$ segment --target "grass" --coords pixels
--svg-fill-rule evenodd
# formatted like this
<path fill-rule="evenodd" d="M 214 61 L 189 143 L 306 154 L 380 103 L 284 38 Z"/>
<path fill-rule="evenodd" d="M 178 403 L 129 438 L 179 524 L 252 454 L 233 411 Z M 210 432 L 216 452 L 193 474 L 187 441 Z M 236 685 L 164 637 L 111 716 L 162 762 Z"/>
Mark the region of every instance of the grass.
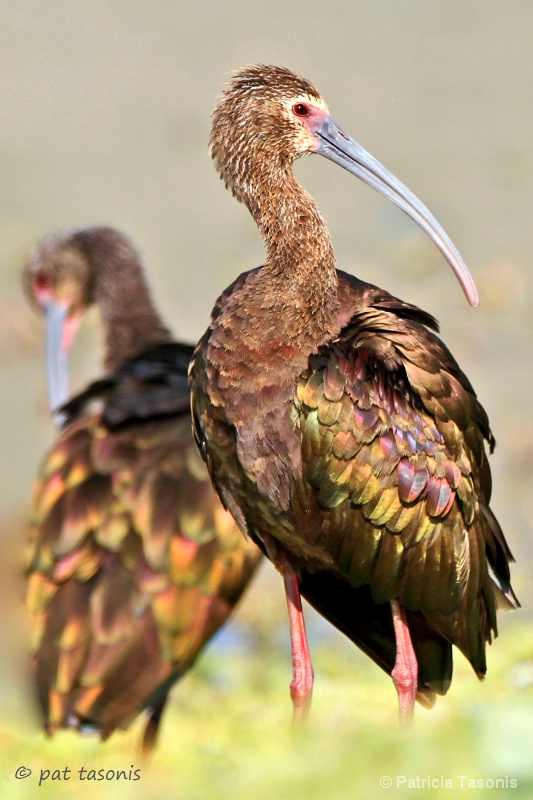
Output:
<path fill-rule="evenodd" d="M 502 634 L 489 650 L 489 674 L 481 684 L 458 653 L 451 692 L 429 712 L 417 707 L 414 729 L 408 733 L 398 729 L 395 692 L 389 679 L 345 640 L 328 629 L 317 617 L 310 616 L 310 635 L 316 675 L 314 699 L 308 727 L 297 731 L 292 728 L 289 692 L 290 668 L 281 588 L 275 577 L 265 570 L 238 615 L 237 621 L 206 652 L 193 672 L 178 685 L 163 723 L 160 744 L 149 765 L 142 763 L 137 748 L 143 721 L 139 720 L 128 732 L 116 734 L 106 743 L 64 732 L 49 740 L 28 719 L 27 701 L 21 700 L 23 710 L 0 729 L 0 796 L 15 800 L 26 798 L 145 798 L 149 800 L 286 800 L 342 800 L 346 798 L 417 797 L 446 798 L 473 794 L 477 798 L 511 797 L 526 798 L 533 796 L 533 761 L 530 754 L 533 725 L 533 628 L 516 614 L 502 614 Z M 102 771 L 103 780 L 80 780 L 78 769 Z M 14 773 L 22 764 L 33 771 L 27 779 L 15 780 Z M 132 779 L 137 768 L 140 780 L 117 780 L 111 771 L 123 770 Z M 38 788 L 40 770 L 50 770 L 48 779 Z M 392 779 L 391 789 L 379 784 L 384 777 Z M 467 781 L 482 781 L 474 789 Z M 498 778 L 504 787 L 492 788 Z"/>

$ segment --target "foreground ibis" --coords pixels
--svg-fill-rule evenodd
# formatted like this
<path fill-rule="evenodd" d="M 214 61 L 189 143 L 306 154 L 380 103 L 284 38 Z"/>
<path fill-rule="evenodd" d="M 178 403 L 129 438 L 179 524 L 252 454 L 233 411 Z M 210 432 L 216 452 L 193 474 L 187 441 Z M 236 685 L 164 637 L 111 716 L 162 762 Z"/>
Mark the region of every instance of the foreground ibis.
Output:
<path fill-rule="evenodd" d="M 466 376 L 436 333 L 438 326 L 432 315 L 338 269 L 329 232 L 314 202 L 295 180 L 292 168 L 295 158 L 316 152 L 345 168 L 404 210 L 433 240 L 453 269 L 471 305 L 478 303 L 475 285 L 455 246 L 427 208 L 396 178 L 334 122 L 320 93 L 311 83 L 282 67 L 258 65 L 239 70 L 225 89 L 213 114 L 210 144 L 215 165 L 226 186 L 250 210 L 266 246 L 265 265 L 241 275 L 217 300 L 209 328 L 197 346 L 191 366 L 193 414 L 196 436 L 221 499 L 243 531 L 258 543 L 283 576 L 289 610 L 293 663 L 292 695 L 295 718 L 306 717 L 314 681 L 300 601 L 300 593 L 391 675 L 398 693 L 401 721 L 410 721 L 416 697 L 428 706 L 450 686 L 453 644 L 463 652 L 480 678 L 486 673 L 485 645 L 496 635 L 496 600 L 504 594 L 511 605 L 518 605 L 510 585 L 510 551 L 490 507 L 491 479 L 486 450 L 495 446 L 487 416 Z"/>
<path fill-rule="evenodd" d="M 187 371 L 193 348 L 175 341 L 154 308 L 137 251 L 123 234 L 111 228 L 96 227 L 52 234 L 38 244 L 25 267 L 25 282 L 31 300 L 46 313 L 50 397 L 53 405 L 64 401 L 69 382 L 65 370 L 73 334 L 82 315 L 93 302 L 99 307 L 105 340 L 105 375 L 59 411 L 64 429 L 43 462 L 34 491 L 27 604 L 31 619 L 34 674 L 47 732 L 66 727 L 98 731 L 104 740 L 117 728 L 126 728 L 143 708 L 150 714 L 142 742 L 147 752 L 154 746 L 161 716 L 170 688 L 193 664 L 199 652 L 230 615 L 262 556 L 244 537 L 216 497 L 193 440 Z"/>

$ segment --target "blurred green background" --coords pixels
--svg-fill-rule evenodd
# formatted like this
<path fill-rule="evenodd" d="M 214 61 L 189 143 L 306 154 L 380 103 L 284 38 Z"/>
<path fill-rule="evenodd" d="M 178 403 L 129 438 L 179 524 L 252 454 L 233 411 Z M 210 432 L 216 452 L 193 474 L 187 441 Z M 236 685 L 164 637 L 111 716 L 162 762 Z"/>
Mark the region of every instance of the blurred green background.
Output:
<path fill-rule="evenodd" d="M 531 275 L 533 162 L 533 112 L 532 3 L 489 0 L 340 0 L 296 2 L 90 0 L 4 0 L 0 5 L 0 267 L 1 271 L 0 366 L 2 406 L 0 508 L 3 554 L 0 566 L 3 611 L 0 621 L 0 794 L 7 798 L 54 797 L 157 798 L 289 798 L 450 797 L 473 791 L 476 797 L 533 796 L 533 699 L 532 566 L 533 430 L 531 423 L 532 279 Z M 39 461 L 56 434 L 48 415 L 43 376 L 42 324 L 27 308 L 20 289 L 20 268 L 32 244 L 51 228 L 104 222 L 125 229 L 143 251 L 156 299 L 176 334 L 193 341 L 204 331 L 215 296 L 242 271 L 262 263 L 262 246 L 249 215 L 224 190 L 207 156 L 209 116 L 222 86 L 234 68 L 256 62 L 284 64 L 311 79 L 325 95 L 333 117 L 423 199 L 447 229 L 470 265 L 480 291 L 481 308 L 471 311 L 444 260 L 419 230 L 392 206 L 324 159 L 306 159 L 295 166 L 301 182 L 314 194 L 330 226 L 341 267 L 427 309 L 441 320 L 443 337 L 471 379 L 489 415 L 499 445 L 493 457 L 494 508 L 515 555 L 514 584 L 524 608 L 518 613 L 501 615 L 500 637 L 489 650 L 489 673 L 481 685 L 459 654 L 451 692 L 430 713 L 419 709 L 412 734 L 397 731 L 395 694 L 390 680 L 309 610 L 309 631 L 316 672 L 315 699 L 308 731 L 295 735 L 290 726 L 290 663 L 281 583 L 267 564 L 232 624 L 207 650 L 195 671 L 180 684 L 163 725 L 161 746 L 137 782 L 79 782 L 77 769 L 128 770 L 141 766 L 136 748 L 139 726 L 103 745 L 65 733 L 48 742 L 39 730 L 25 670 L 25 622 L 21 610 L 20 553 L 29 493 Z M 92 313 L 80 333 L 73 360 L 73 383 L 78 388 L 98 372 L 98 323 Z M 59 770 L 72 768 L 72 780 L 37 785 L 40 769 Z M 33 770 L 28 778 L 16 781 L 14 773 L 21 764 Z M 484 780 L 483 788 L 470 789 L 466 779 Z M 392 777 L 392 788 L 380 785 L 382 775 Z M 490 788 L 497 777 L 509 788 Z"/>

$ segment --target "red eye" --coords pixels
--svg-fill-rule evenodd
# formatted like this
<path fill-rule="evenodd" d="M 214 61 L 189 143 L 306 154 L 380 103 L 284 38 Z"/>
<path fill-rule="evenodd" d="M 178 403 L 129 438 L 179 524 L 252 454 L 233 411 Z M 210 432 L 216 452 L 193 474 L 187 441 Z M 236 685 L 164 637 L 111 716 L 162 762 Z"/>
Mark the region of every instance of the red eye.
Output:
<path fill-rule="evenodd" d="M 305 117 L 310 115 L 310 111 L 307 105 L 303 103 L 298 103 L 293 106 L 293 111 L 296 116 L 301 117 Z"/>
<path fill-rule="evenodd" d="M 35 274 L 32 280 L 31 289 L 34 297 L 39 306 L 44 307 L 52 299 L 53 291 L 52 281 L 49 275 L 41 272 L 36 274 Z"/>
<path fill-rule="evenodd" d="M 50 290 L 52 286 L 51 282 L 50 277 L 43 273 L 41 273 L 35 276 L 33 283 L 36 292 L 40 292 Z"/>

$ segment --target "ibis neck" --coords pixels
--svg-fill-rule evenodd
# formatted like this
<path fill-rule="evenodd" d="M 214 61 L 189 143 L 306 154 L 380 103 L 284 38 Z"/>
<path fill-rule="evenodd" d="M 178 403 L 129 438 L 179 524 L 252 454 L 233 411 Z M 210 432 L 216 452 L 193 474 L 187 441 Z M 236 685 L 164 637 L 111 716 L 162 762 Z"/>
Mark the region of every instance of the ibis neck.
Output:
<path fill-rule="evenodd" d="M 84 240 L 80 244 L 84 246 L 93 264 L 95 277 L 94 300 L 99 307 L 104 335 L 104 365 L 107 372 L 113 372 L 128 360 L 155 344 L 171 340 L 171 335 L 154 306 L 137 253 L 127 240 L 118 236 L 114 230 L 102 228 L 81 234 Z"/>
<path fill-rule="evenodd" d="M 257 300 L 267 309 L 274 311 L 280 333 L 285 325 L 290 339 L 298 339 L 301 347 L 305 339 L 317 346 L 330 339 L 338 306 L 337 293 L 338 282 L 334 252 L 328 229 L 312 198 L 297 182 L 290 166 L 280 167 L 254 187 L 243 198 L 259 228 L 267 250 L 266 262 L 261 272 L 262 291 Z"/>

